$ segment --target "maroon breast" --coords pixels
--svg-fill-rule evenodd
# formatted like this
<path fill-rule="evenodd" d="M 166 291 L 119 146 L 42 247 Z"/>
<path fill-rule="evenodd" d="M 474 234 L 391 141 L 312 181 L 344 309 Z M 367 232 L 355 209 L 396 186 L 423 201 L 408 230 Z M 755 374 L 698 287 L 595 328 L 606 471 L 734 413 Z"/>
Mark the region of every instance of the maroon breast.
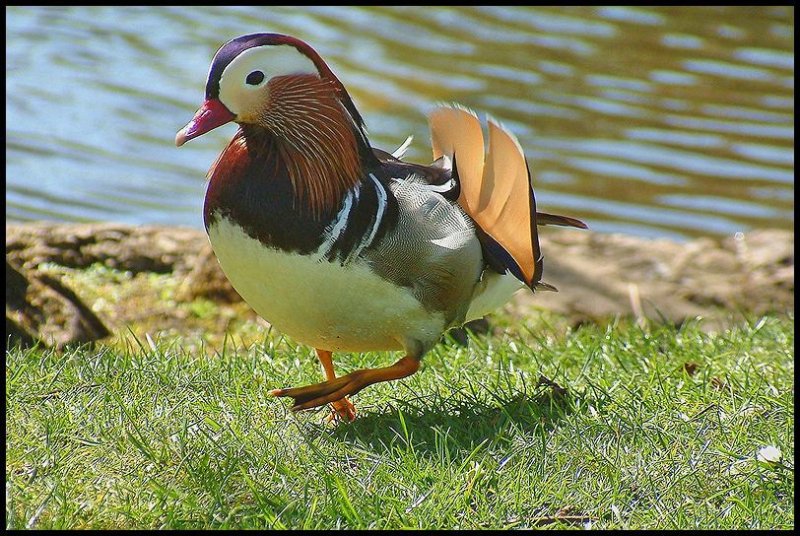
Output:
<path fill-rule="evenodd" d="M 244 229 L 248 235 L 262 242 L 265 246 L 300 253 L 308 253 L 317 249 L 323 240 L 323 232 L 335 212 L 324 214 L 318 219 L 296 207 L 297 202 L 287 168 L 280 155 L 275 138 L 265 131 L 243 126 L 219 157 L 210 170 L 204 208 L 204 221 L 206 229 L 214 225 L 218 218 L 227 218 Z"/>

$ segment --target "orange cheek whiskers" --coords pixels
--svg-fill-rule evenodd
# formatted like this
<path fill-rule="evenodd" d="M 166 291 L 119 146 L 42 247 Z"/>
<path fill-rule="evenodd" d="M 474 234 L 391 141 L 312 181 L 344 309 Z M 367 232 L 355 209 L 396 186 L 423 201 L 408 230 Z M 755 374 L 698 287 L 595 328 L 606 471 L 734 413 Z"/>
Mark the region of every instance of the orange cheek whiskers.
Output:
<path fill-rule="evenodd" d="M 281 138 L 280 151 L 296 196 L 296 209 L 309 211 L 315 218 L 336 208 L 345 192 L 361 181 L 361 165 L 356 138 L 346 111 L 338 101 L 329 84 L 316 76 L 302 75 L 292 75 L 274 78 L 270 83 L 270 100 L 265 118 L 271 130 Z"/>

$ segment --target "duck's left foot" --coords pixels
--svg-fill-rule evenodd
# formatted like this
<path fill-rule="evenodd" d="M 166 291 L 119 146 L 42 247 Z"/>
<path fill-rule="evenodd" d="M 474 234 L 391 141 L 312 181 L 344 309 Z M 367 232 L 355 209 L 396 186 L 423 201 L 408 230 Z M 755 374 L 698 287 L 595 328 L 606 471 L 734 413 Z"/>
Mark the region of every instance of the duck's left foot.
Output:
<path fill-rule="evenodd" d="M 353 406 L 345 397 L 355 394 L 365 387 L 378 382 L 394 380 L 406 377 L 417 371 L 419 367 L 419 358 L 406 356 L 392 366 L 378 369 L 367 369 L 357 370 L 339 378 L 330 379 L 324 382 L 302 387 L 277 389 L 270 391 L 270 395 L 280 397 L 287 396 L 295 400 L 291 410 L 296 411 L 309 409 L 331 403 L 340 403 L 334 406 L 335 411 L 351 420 L 356 415 Z"/>
<path fill-rule="evenodd" d="M 291 411 L 297 411 L 315 408 L 330 403 L 334 403 L 334 410 L 338 413 L 343 412 L 345 416 L 351 412 L 347 405 L 353 406 L 345 397 L 356 392 L 365 386 L 362 380 L 363 376 L 362 371 L 357 371 L 344 376 L 316 384 L 301 387 L 277 389 L 270 391 L 271 395 L 279 397 L 287 396 L 292 398 L 294 402 Z M 352 412 L 354 417 L 354 409 Z"/>

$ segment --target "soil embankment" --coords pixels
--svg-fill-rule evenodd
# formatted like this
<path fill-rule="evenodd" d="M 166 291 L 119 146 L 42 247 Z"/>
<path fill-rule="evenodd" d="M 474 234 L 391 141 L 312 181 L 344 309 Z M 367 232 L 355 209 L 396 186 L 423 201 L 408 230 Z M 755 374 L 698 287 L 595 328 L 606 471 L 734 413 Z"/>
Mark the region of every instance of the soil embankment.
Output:
<path fill-rule="evenodd" d="M 790 230 L 757 230 L 719 240 L 703 238 L 684 243 L 571 230 L 545 228 L 540 234 L 545 260 L 544 281 L 557 287 L 560 292 L 519 293 L 509 308 L 514 314 L 525 315 L 533 308 L 551 310 L 576 322 L 603 321 L 618 315 L 677 323 L 700 315 L 710 321 L 723 320 L 732 312 L 755 316 L 770 312 L 794 311 L 794 235 Z M 157 226 L 137 226 L 109 223 L 73 224 L 49 223 L 6 224 L 7 269 L 6 282 L 7 331 L 25 342 L 40 340 L 56 345 L 100 339 L 125 328 L 125 323 L 138 315 L 158 313 L 161 324 L 179 328 L 186 315 L 182 308 L 157 303 L 159 292 L 147 292 L 147 279 L 135 279 L 141 287 L 135 292 L 96 292 L 59 277 L 58 269 L 83 270 L 102 265 L 110 274 L 162 274 L 174 280 L 176 290 L 172 298 L 178 301 L 211 300 L 223 307 L 244 307 L 222 273 L 202 230 Z M 119 278 L 119 285 L 128 284 L 130 278 Z"/>

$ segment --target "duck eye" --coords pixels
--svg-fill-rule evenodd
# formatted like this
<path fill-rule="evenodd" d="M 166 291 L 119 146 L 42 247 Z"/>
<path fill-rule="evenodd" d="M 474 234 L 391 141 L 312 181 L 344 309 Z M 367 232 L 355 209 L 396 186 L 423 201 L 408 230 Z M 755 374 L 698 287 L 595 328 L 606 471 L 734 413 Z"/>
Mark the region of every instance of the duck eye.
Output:
<path fill-rule="evenodd" d="M 260 71 L 252 71 L 246 78 L 246 83 L 249 85 L 257 85 L 261 83 L 265 78 L 264 74 Z"/>

